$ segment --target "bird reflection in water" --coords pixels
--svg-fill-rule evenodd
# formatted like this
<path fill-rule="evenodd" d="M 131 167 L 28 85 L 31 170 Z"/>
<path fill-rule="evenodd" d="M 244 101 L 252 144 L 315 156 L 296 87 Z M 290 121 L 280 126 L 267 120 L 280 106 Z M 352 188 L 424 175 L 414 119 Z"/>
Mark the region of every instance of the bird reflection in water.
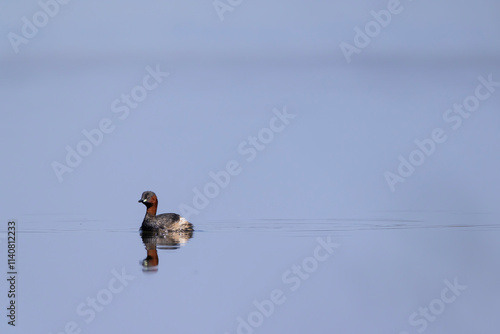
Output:
<path fill-rule="evenodd" d="M 157 249 L 163 249 L 172 251 L 178 249 L 189 241 L 193 236 L 193 230 L 189 231 L 171 231 L 167 233 L 163 232 L 141 231 L 141 237 L 147 251 L 147 257 L 142 261 L 143 271 L 157 271 L 158 269 L 159 259 Z"/>

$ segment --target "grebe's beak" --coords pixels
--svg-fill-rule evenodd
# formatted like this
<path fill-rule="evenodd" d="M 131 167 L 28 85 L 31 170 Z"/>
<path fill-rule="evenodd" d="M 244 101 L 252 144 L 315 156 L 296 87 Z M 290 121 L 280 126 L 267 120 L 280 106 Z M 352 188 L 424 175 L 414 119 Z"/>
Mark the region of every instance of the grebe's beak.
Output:
<path fill-rule="evenodd" d="M 146 200 L 141 199 L 137 202 L 142 203 L 146 202 Z"/>

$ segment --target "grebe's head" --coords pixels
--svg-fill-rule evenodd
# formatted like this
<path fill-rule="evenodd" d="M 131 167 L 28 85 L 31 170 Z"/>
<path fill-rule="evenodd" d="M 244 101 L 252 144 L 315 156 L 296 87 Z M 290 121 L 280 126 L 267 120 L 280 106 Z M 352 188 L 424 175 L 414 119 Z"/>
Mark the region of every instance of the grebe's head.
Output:
<path fill-rule="evenodd" d="M 144 191 L 142 194 L 141 198 L 138 202 L 142 203 L 148 207 L 152 206 L 153 205 L 158 203 L 157 198 L 155 193 L 151 191 Z"/>

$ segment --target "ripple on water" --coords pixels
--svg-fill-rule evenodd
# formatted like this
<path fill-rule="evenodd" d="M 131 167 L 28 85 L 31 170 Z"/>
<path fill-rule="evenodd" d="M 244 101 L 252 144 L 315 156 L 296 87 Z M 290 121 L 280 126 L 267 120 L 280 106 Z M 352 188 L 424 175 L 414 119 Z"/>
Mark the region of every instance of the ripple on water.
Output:
<path fill-rule="evenodd" d="M 201 220 L 192 219 L 197 232 L 206 233 L 239 232 L 272 233 L 287 235 L 300 235 L 307 236 L 322 235 L 330 232 L 357 231 L 438 229 L 493 230 L 500 228 L 498 215 L 491 213 L 442 212 L 400 211 L 393 212 L 377 212 L 361 217 L 331 218 L 325 219 L 257 219 Z M 60 233 L 83 232 L 138 233 L 140 222 L 132 221 L 97 220 L 85 219 L 80 216 L 50 215 L 29 215 L 18 220 L 18 231 L 24 233 Z"/>

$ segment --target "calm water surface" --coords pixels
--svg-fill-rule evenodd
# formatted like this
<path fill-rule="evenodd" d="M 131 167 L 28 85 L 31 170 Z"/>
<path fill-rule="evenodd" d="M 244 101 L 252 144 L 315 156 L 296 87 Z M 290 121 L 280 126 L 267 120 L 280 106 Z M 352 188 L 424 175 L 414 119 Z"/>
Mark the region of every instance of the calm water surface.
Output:
<path fill-rule="evenodd" d="M 25 333 L 58 333 L 81 329 L 82 333 L 120 332 L 131 333 L 164 330 L 171 333 L 401 333 L 487 333 L 492 328 L 498 328 L 499 272 L 500 232 L 497 215 L 485 213 L 403 212 L 373 212 L 365 217 L 316 220 L 258 220 L 194 222 L 197 229 L 193 235 L 140 236 L 137 222 L 87 221 L 74 217 L 52 216 L 26 216 L 18 226 L 19 272 L 18 331 Z M 22 253 L 29 247 L 38 251 Z"/>
<path fill-rule="evenodd" d="M 356 43 L 356 28 L 371 27 L 386 15 L 389 1 L 238 1 L 196 1 L 106 2 L 34 0 L 3 1 L 0 52 L 0 180 L 0 261 L 4 276 L 0 281 L 0 333 L 41 334 L 81 333 L 264 334 L 340 333 L 345 334 L 468 334 L 499 333 L 500 231 L 498 203 L 500 184 L 500 86 L 499 1 L 401 1 L 401 11 L 348 60 L 340 45 Z M 141 235 L 138 230 L 145 210 L 137 201 L 144 190 L 156 191 L 159 201 L 158 213 L 177 212 L 189 218 L 197 230 L 191 235 Z M 17 220 L 16 328 L 7 325 L 7 221 Z M 38 20 L 37 32 L 13 49 L 9 35 L 27 33 L 26 20 Z M 222 22 L 213 5 L 217 2 L 233 4 Z M 43 13 L 55 3 L 61 4 L 54 16 Z"/>

